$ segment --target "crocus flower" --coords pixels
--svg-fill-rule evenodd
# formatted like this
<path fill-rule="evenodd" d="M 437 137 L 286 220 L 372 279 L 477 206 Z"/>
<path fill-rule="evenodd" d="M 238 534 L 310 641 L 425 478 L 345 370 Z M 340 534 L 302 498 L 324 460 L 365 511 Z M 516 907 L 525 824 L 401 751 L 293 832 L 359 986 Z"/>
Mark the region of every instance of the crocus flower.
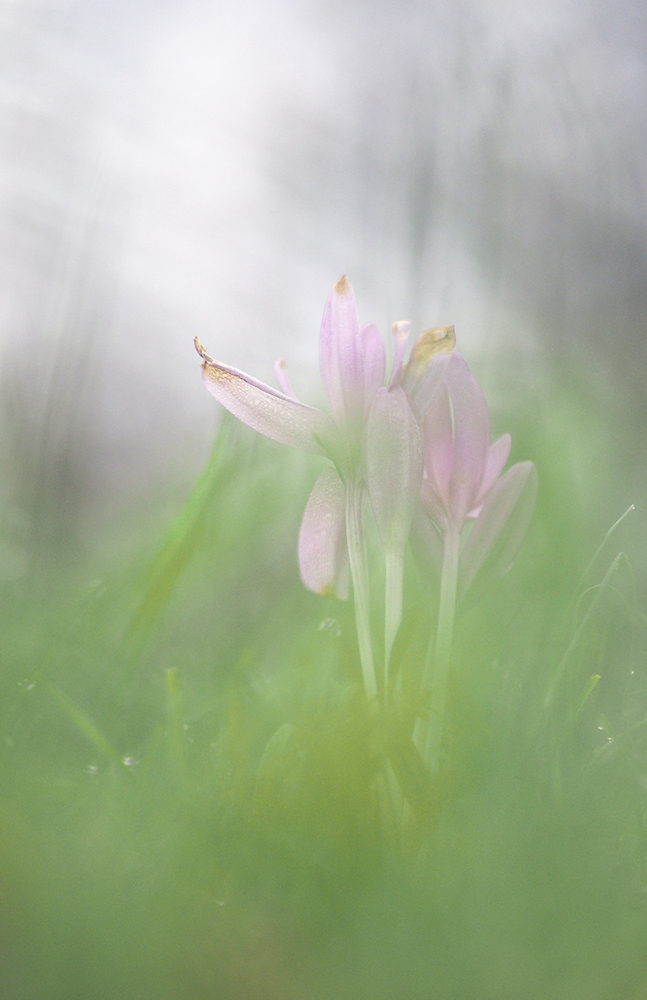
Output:
<path fill-rule="evenodd" d="M 344 276 L 334 287 L 327 301 L 320 333 L 320 365 L 322 381 L 331 407 L 330 415 L 297 400 L 292 392 L 282 362 L 277 363 L 276 373 L 284 391 L 280 391 L 209 357 L 197 340 L 195 345 L 203 360 L 203 379 L 210 392 L 237 417 L 257 431 L 276 441 L 329 457 L 335 467 L 323 470 L 313 489 L 302 524 L 299 545 L 299 559 L 302 578 L 307 587 L 318 593 L 346 597 L 347 557 L 345 541 L 346 494 L 349 484 L 360 479 L 363 434 L 371 405 L 378 388 L 383 385 L 386 361 L 384 342 L 373 323 L 359 328 L 352 289 Z"/>
<path fill-rule="evenodd" d="M 407 374 L 412 396 L 422 383 L 422 358 L 452 347 L 454 342 L 437 337 L 434 345 L 421 338 L 405 370 L 403 363 L 408 323 L 394 326 L 395 360 L 389 388 L 385 386 L 386 351 L 384 343 L 374 323 L 359 328 L 352 288 L 344 275 L 333 288 L 325 307 L 320 336 L 320 373 L 331 411 L 330 415 L 296 400 L 281 362 L 276 366 L 281 392 L 209 357 L 196 338 L 196 347 L 203 360 L 203 377 L 208 390 L 231 412 L 254 429 L 279 442 L 329 457 L 333 464 L 321 472 L 308 501 L 299 536 L 299 566 L 305 586 L 318 593 L 346 597 L 348 588 L 348 568 L 352 577 L 364 681 L 369 698 L 377 692 L 370 640 L 368 584 L 363 519 L 368 488 L 384 545 L 392 548 L 405 545 L 423 478 L 419 427 L 403 387 Z M 391 642 L 395 624 L 388 627 Z"/>
<path fill-rule="evenodd" d="M 505 434 L 491 445 L 489 410 L 483 393 L 463 358 L 454 350 L 435 382 L 433 392 L 424 417 L 424 447 L 425 477 L 422 487 L 422 522 L 426 514 L 437 527 L 435 540 L 428 525 L 418 524 L 429 543 L 432 556 L 438 563 L 444 536 L 460 537 L 466 524 L 471 522 L 472 526 L 460 550 L 458 570 L 458 597 L 462 598 L 487 568 L 489 576 L 502 574 L 509 568 L 527 531 L 535 505 L 537 488 L 536 470 L 532 462 L 519 462 L 502 475 L 511 447 L 510 434 Z"/>
<path fill-rule="evenodd" d="M 422 685 L 430 690 L 429 720 L 418 719 L 414 737 L 432 772 L 438 765 L 442 738 L 456 605 L 476 583 L 505 572 L 514 558 L 528 528 L 536 500 L 537 484 L 536 470 L 531 462 L 520 462 L 503 473 L 512 443 L 507 433 L 491 444 L 489 413 L 485 397 L 463 358 L 454 350 L 434 381 L 431 396 L 427 401 L 423 421 L 425 477 L 421 489 L 421 504 L 417 512 L 416 531 L 419 544 L 426 548 L 440 571 L 440 597 L 435 645 L 428 656 Z M 471 528 L 465 539 L 465 526 L 471 522 Z M 432 359 L 429 370 L 437 365 Z"/>

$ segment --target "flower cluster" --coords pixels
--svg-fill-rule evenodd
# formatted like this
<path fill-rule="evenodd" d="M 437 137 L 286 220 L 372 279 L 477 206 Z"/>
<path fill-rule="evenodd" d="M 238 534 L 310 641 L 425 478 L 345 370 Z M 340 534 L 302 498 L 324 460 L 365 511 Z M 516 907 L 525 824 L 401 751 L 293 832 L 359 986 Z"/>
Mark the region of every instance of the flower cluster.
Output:
<path fill-rule="evenodd" d="M 196 347 L 203 360 L 203 378 L 208 389 L 227 409 L 252 428 L 277 441 L 329 457 L 333 464 L 322 471 L 308 501 L 299 537 L 299 565 L 304 584 L 319 595 L 348 596 L 348 553 L 346 519 L 348 493 L 369 491 L 382 537 L 402 537 L 406 542 L 422 480 L 422 455 L 419 418 L 414 415 L 413 402 L 421 375 L 407 379 L 413 392 L 407 392 L 399 383 L 403 381 L 403 360 L 409 324 L 395 324 L 396 359 L 388 388 L 385 384 L 386 347 L 374 323 L 359 328 L 353 292 L 346 277 L 342 277 L 332 290 L 325 308 L 320 337 L 320 374 L 330 406 L 330 416 L 295 399 L 282 361 L 277 362 L 276 373 L 281 392 L 209 357 L 196 339 Z M 449 329 L 445 337 L 432 342 L 424 335 L 412 354 L 444 352 L 453 349 L 453 331 Z"/>
<path fill-rule="evenodd" d="M 386 568 L 384 698 L 387 694 L 390 651 L 402 618 L 403 557 L 409 541 L 436 566 L 441 578 L 441 595 L 434 657 L 438 710 L 442 710 L 456 603 L 473 587 L 508 570 L 528 527 L 536 498 L 536 472 L 531 462 L 522 462 L 503 472 L 511 446 L 509 434 L 491 444 L 489 412 L 485 398 L 462 356 L 456 352 L 453 326 L 426 331 L 416 340 L 405 363 L 410 323 L 403 321 L 393 326 L 393 365 L 387 381 L 385 344 L 375 324 L 359 326 L 352 288 L 345 276 L 331 290 L 324 312 L 320 336 L 320 371 L 331 414 L 301 403 L 293 394 L 283 362 L 276 363 L 280 391 L 209 357 L 196 338 L 196 347 L 203 360 L 203 377 L 208 390 L 239 419 L 273 440 L 326 456 L 331 462 L 319 475 L 306 506 L 297 546 L 303 583 L 316 593 L 347 597 L 350 569 L 365 689 L 370 700 L 379 694 L 369 627 L 369 582 L 364 525 L 368 497 L 385 554 Z"/>

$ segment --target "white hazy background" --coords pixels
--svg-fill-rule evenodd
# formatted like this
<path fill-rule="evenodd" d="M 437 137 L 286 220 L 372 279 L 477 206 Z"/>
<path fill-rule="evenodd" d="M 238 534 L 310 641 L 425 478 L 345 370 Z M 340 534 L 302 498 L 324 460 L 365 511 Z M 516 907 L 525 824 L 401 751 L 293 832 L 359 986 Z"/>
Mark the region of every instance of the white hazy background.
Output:
<path fill-rule="evenodd" d="M 393 320 L 408 317 L 417 329 L 455 323 L 460 346 L 486 385 L 507 385 L 522 407 L 554 380 L 571 385 L 609 422 L 629 480 L 616 494 L 634 502 L 645 489 L 645 435 L 647 195 L 647 16 L 642 0 L 516 0 L 383 0 L 211 0 L 2 0 L 0 18 L 0 576 L 20 574 L 25 544 L 49 532 L 66 552 L 86 545 L 108 524 L 158 489 L 182 499 L 207 458 L 216 424 L 217 405 L 202 387 L 192 340 L 197 333 L 211 354 L 269 381 L 276 356 L 287 358 L 297 393 L 315 403 L 319 398 L 317 337 L 323 305 L 331 285 L 346 272 L 354 285 L 361 321 L 375 320 L 386 335 Z"/>

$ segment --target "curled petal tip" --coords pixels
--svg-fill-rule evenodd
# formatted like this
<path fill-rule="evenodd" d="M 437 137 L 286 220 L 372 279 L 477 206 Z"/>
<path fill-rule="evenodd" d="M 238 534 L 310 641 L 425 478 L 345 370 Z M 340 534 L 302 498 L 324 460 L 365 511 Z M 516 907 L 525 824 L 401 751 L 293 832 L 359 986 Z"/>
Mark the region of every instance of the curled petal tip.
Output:
<path fill-rule="evenodd" d="M 335 290 L 340 296 L 344 296 L 348 294 L 351 290 L 350 284 L 346 275 L 343 275 L 338 281 L 335 286 Z"/>
<path fill-rule="evenodd" d="M 194 345 L 197 352 L 202 359 L 205 363 L 212 361 L 212 360 L 199 340 L 198 336 L 195 336 L 194 341 Z"/>

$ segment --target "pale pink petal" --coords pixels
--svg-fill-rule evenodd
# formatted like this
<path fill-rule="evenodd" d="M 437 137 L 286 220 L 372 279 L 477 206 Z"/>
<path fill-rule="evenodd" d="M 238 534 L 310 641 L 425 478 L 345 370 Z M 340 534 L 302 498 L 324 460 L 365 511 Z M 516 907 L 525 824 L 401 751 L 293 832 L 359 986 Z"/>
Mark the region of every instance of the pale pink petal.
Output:
<path fill-rule="evenodd" d="M 304 450 L 326 455 L 329 449 L 321 442 L 329 442 L 335 434 L 331 418 L 319 410 L 306 405 L 234 368 L 220 364 L 208 356 L 197 341 L 195 346 L 203 359 L 203 379 L 207 388 L 229 411 L 253 429 L 276 441 Z"/>
<path fill-rule="evenodd" d="M 459 598 L 464 597 L 468 590 L 478 591 L 490 580 L 502 575 L 508 570 L 518 551 L 529 527 L 536 501 L 537 491 L 537 472 L 532 462 L 522 462 L 511 467 L 494 485 L 486 496 L 481 512 L 471 528 L 460 555 L 458 588 Z"/>
<path fill-rule="evenodd" d="M 477 501 L 485 472 L 490 448 L 490 424 L 488 407 L 483 393 L 463 358 L 454 351 L 443 376 L 449 391 L 453 421 L 453 464 L 449 486 L 449 501 L 454 524 L 462 524 Z"/>
<path fill-rule="evenodd" d="M 432 399 L 451 356 L 455 343 L 455 334 L 453 326 L 426 330 L 422 333 L 413 346 L 407 364 L 403 366 L 401 383 L 419 419 L 423 419 L 426 415 L 428 405 Z"/>
<path fill-rule="evenodd" d="M 446 382 L 441 377 L 427 406 L 424 424 L 424 462 L 427 475 L 428 487 L 436 496 L 437 500 L 449 516 L 451 509 L 451 485 L 454 461 L 453 425 L 451 403 Z"/>
<path fill-rule="evenodd" d="M 394 547 L 404 549 L 409 535 L 413 515 L 419 499 L 423 469 L 422 449 L 419 427 L 409 405 L 404 391 L 399 387 L 389 390 L 383 387 L 376 392 L 369 414 L 366 438 L 366 462 L 367 484 L 372 507 L 379 534 L 385 548 Z"/>
<path fill-rule="evenodd" d="M 303 518 L 299 535 L 298 554 L 300 571 L 303 582 L 307 588 L 323 596 L 334 596 L 344 599 L 348 596 L 348 555 L 345 524 L 345 487 L 334 467 L 326 467 L 319 476 L 312 491 Z"/>
<path fill-rule="evenodd" d="M 377 390 L 384 385 L 386 358 L 385 344 L 377 327 L 373 322 L 362 327 L 359 332 L 360 346 L 364 376 L 363 394 L 364 404 L 364 416 L 366 416 Z"/>
<path fill-rule="evenodd" d="M 295 400 L 297 399 L 288 376 L 286 362 L 282 359 L 278 359 L 275 363 L 275 367 L 274 367 L 276 379 L 282 392 L 289 397 Z"/>
<path fill-rule="evenodd" d="M 509 432 L 498 438 L 491 446 L 487 458 L 486 465 L 477 501 L 478 504 L 482 503 L 487 493 L 501 474 L 508 459 L 511 446 L 511 438 Z"/>
<path fill-rule="evenodd" d="M 352 287 L 344 275 L 334 287 L 329 296 L 324 312 L 320 336 L 320 367 L 322 382 L 329 401 L 333 417 L 340 428 L 346 430 L 359 428 L 364 415 L 364 373 L 362 348 L 359 335 L 359 327 Z"/>
<path fill-rule="evenodd" d="M 469 512 L 467 516 L 471 519 L 477 518 L 482 508 L 483 502 L 489 491 L 500 475 L 508 458 L 511 445 L 511 436 L 506 433 L 499 438 L 491 447 L 488 455 L 484 474 L 475 505 Z"/>

